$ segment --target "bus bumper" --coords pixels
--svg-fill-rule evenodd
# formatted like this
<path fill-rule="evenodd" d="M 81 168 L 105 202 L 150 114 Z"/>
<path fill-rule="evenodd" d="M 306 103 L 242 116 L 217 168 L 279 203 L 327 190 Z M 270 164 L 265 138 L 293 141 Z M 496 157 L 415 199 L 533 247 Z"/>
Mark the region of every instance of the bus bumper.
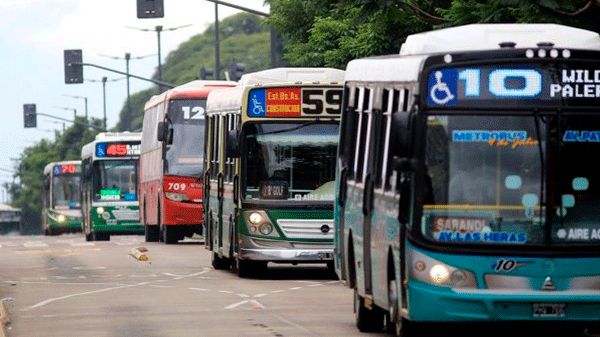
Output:
<path fill-rule="evenodd" d="M 240 247 L 239 258 L 243 260 L 269 261 L 273 262 L 290 263 L 324 263 L 333 261 L 333 243 L 299 243 L 283 241 L 274 241 L 257 239 L 245 237 L 243 241 L 242 247 Z M 295 247 L 295 245 L 302 245 L 302 247 Z"/>
<path fill-rule="evenodd" d="M 409 307 L 409 317 L 411 321 L 434 322 L 446 322 L 469 321 L 473 322 L 494 321 L 521 321 L 540 322 L 563 321 L 600 322 L 598 314 L 600 310 L 600 291 L 587 291 L 583 292 L 565 291 L 533 291 L 521 292 L 514 290 L 502 292 L 482 289 L 456 289 L 431 285 L 420 281 L 409 280 L 408 285 Z M 544 317 L 534 316 L 534 304 L 565 304 L 564 316 L 558 317 Z"/>

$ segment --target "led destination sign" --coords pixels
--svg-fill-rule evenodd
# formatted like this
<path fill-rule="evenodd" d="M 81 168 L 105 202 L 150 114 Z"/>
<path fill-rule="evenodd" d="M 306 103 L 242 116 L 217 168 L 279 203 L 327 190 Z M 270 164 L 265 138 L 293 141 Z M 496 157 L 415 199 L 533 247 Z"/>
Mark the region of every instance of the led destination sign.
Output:
<path fill-rule="evenodd" d="M 543 105 L 555 105 L 559 104 L 581 106 L 594 106 L 600 104 L 600 64 L 579 63 L 577 64 L 562 64 L 557 67 L 549 64 L 541 65 L 501 65 L 474 67 L 435 69 L 428 74 L 427 81 L 427 104 L 432 107 L 480 106 L 485 105 L 500 107 L 504 104 Z"/>
<path fill-rule="evenodd" d="M 253 89 L 249 92 L 248 99 L 248 109 L 247 113 L 249 117 L 287 117 L 320 116 L 324 117 L 329 116 L 339 116 L 341 112 L 341 107 L 343 91 L 341 87 L 278 87 L 276 88 L 265 88 Z"/>
<path fill-rule="evenodd" d="M 54 176 L 62 175 L 75 174 L 79 174 L 81 171 L 81 167 L 80 165 L 70 164 L 64 164 L 60 165 L 55 165 L 53 168 L 53 172 Z"/>
<path fill-rule="evenodd" d="M 135 141 L 133 142 L 123 142 L 109 143 L 105 142 L 97 143 L 95 149 L 95 153 L 96 157 L 100 158 L 113 157 L 117 157 L 140 156 L 140 141 Z"/>

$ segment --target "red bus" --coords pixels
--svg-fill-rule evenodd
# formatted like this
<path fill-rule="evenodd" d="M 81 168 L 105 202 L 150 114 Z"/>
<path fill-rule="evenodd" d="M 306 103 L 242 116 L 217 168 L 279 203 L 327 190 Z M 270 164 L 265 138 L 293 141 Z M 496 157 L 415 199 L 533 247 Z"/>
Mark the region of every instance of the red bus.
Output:
<path fill-rule="evenodd" d="M 145 104 L 141 144 L 139 193 L 140 199 L 140 221 L 144 225 L 146 242 L 155 242 L 160 241 L 170 244 L 191 236 L 195 233 L 201 234 L 203 218 L 202 193 L 204 134 L 206 99 L 210 91 L 221 88 L 235 86 L 237 82 L 225 81 L 201 81 L 197 80 L 171 89 L 161 94 L 154 96 Z"/>

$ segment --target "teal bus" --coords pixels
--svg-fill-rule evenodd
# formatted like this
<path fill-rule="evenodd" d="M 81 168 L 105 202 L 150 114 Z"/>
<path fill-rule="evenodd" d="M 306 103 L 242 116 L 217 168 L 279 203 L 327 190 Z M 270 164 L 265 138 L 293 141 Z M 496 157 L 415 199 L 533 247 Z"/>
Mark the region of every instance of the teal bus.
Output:
<path fill-rule="evenodd" d="M 518 327 L 566 327 L 573 336 L 577 330 L 598 331 L 600 301 L 600 177 L 592 155 L 600 150 L 600 36 L 594 32 L 552 24 L 483 24 L 450 28 L 408 36 L 399 54 L 353 60 L 347 66 L 341 123 L 335 210 L 335 271 L 354 292 L 356 323 L 360 331 L 376 331 L 387 325 L 398 335 L 405 337 L 426 335 L 431 326 L 450 328 L 459 324 L 462 332 L 475 331 L 475 323 L 518 323 Z"/>
<path fill-rule="evenodd" d="M 83 222 L 82 226 L 86 241 L 109 241 L 111 234 L 144 234 L 144 227 L 140 224 L 139 215 L 138 180 L 141 133 L 128 132 L 114 133 L 105 132 L 97 135 L 95 140 L 83 146 L 81 154 L 82 160 L 82 206 Z"/>
<path fill-rule="evenodd" d="M 46 165 L 43 172 L 44 176 L 43 188 L 42 213 L 42 229 L 45 235 L 54 235 L 69 232 L 81 232 L 81 161 L 75 160 L 71 161 L 52 162 Z"/>
<path fill-rule="evenodd" d="M 204 203 L 205 244 L 212 253 L 212 265 L 217 269 L 234 268 L 240 277 L 261 276 L 266 270 L 268 263 L 326 263 L 333 269 L 333 210 L 335 169 L 344 72 L 338 69 L 322 68 L 277 68 L 244 75 L 236 87 L 211 91 L 207 99 L 205 148 Z"/>

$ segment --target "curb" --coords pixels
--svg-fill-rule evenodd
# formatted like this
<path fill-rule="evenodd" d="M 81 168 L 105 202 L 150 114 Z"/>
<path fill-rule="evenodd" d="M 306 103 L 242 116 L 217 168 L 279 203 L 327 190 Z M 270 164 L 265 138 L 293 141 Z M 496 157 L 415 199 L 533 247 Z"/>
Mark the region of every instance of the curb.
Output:
<path fill-rule="evenodd" d="M 129 255 L 133 256 L 135 258 L 140 261 L 148 261 L 148 256 L 144 253 L 148 251 L 146 248 L 142 247 L 135 247 L 137 248 L 133 248 L 129 251 Z"/>
<path fill-rule="evenodd" d="M 4 301 L 0 301 L 0 337 L 7 337 L 7 333 L 6 330 L 7 326 L 11 321 L 9 316 L 4 305 Z"/>

